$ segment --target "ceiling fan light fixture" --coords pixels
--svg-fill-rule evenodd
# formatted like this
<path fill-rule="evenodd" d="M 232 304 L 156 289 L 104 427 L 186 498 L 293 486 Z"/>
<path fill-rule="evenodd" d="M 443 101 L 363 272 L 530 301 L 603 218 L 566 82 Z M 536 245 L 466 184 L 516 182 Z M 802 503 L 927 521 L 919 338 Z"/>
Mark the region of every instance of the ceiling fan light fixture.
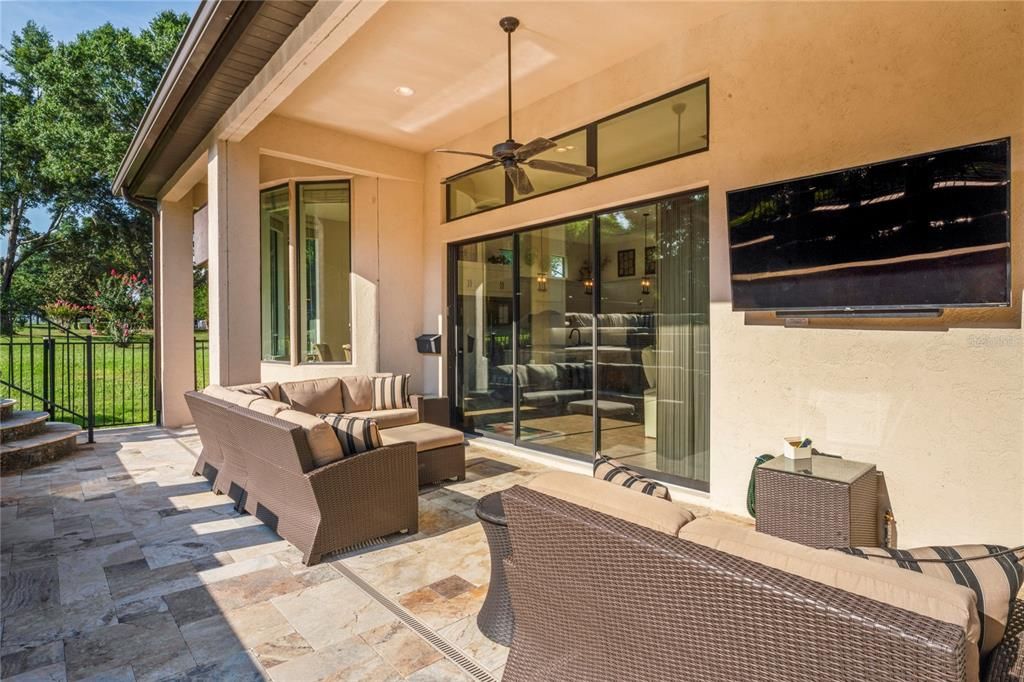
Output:
<path fill-rule="evenodd" d="M 559 173 L 564 173 L 585 178 L 593 177 L 596 171 L 593 167 L 577 164 L 534 158 L 553 148 L 562 153 L 574 149 L 573 145 L 560 146 L 555 142 L 542 137 L 536 138 L 522 145 L 514 139 L 512 129 L 512 53 L 511 44 L 512 34 L 520 25 L 518 18 L 507 16 L 498 21 L 500 26 L 507 36 L 507 112 L 508 136 L 506 140 L 493 146 L 490 154 L 449 149 L 438 149 L 433 151 L 486 158 L 488 163 L 462 173 L 466 174 L 497 167 L 503 167 L 509 182 L 519 196 L 525 196 L 533 193 L 535 189 L 523 167 Z M 448 177 L 444 182 L 449 182 L 454 178 L 463 174 Z"/>

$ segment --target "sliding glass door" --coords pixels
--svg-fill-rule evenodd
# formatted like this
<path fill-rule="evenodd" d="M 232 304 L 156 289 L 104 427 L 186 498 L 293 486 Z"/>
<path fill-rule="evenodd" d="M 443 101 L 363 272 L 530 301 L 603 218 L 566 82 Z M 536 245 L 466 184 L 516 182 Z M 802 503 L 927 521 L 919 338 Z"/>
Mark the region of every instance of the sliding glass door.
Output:
<path fill-rule="evenodd" d="M 455 351 L 452 395 L 457 416 L 465 430 L 512 441 L 515 437 L 514 394 L 517 385 L 514 360 L 513 323 L 513 237 L 507 236 L 454 247 L 452 337 L 455 343 Z"/>
<path fill-rule="evenodd" d="M 710 371 L 708 341 L 708 267 L 707 192 L 702 190 L 490 239 L 450 247 L 453 358 L 450 389 L 462 427 L 468 431 L 586 460 L 599 451 L 658 477 L 701 489 L 708 489 Z"/>
<path fill-rule="evenodd" d="M 706 489 L 709 478 L 710 387 L 707 192 L 701 191 L 598 215 L 602 260 L 612 263 L 601 272 L 596 361 L 600 451 L 636 469 L 657 472 L 692 486 Z"/>
<path fill-rule="evenodd" d="M 592 254 L 592 218 L 579 220 L 523 232 L 518 235 L 518 319 L 519 335 L 518 362 L 525 380 L 518 394 L 519 441 L 589 456 L 594 452 L 594 421 L 587 403 L 592 400 L 592 356 L 590 340 L 592 336 L 593 289 L 585 284 L 583 273 L 589 273 Z"/>

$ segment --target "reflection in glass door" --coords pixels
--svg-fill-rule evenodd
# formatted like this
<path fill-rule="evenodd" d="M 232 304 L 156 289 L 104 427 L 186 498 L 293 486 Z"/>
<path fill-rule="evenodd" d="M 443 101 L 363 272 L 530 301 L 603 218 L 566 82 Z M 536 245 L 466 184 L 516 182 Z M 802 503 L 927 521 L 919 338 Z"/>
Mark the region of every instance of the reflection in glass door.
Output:
<path fill-rule="evenodd" d="M 591 237 L 593 221 L 588 218 L 524 232 L 518 235 L 519 282 L 519 336 L 518 363 L 523 380 L 519 394 L 519 441 L 584 455 L 593 453 L 592 377 L 593 285 Z"/>
<path fill-rule="evenodd" d="M 709 481 L 710 384 L 707 195 L 706 190 L 598 215 L 601 252 L 613 260 L 609 267 L 601 272 L 597 356 L 597 403 L 600 451 L 632 467 L 674 477 L 691 486 L 706 489 Z"/>
<path fill-rule="evenodd" d="M 513 440 L 516 434 L 513 407 L 516 382 L 514 374 L 513 274 L 513 238 L 508 236 L 455 247 L 453 333 L 455 343 L 454 388 L 453 394 L 458 420 L 466 431 L 503 439 Z"/>

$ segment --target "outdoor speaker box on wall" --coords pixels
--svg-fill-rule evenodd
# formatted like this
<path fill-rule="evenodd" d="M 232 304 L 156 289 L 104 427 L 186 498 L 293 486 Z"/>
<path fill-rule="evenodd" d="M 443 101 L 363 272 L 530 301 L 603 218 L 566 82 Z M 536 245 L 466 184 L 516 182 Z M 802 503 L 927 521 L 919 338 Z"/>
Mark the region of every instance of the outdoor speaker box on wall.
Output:
<path fill-rule="evenodd" d="M 416 343 L 418 352 L 422 354 L 441 354 L 441 334 L 424 334 L 416 337 Z"/>

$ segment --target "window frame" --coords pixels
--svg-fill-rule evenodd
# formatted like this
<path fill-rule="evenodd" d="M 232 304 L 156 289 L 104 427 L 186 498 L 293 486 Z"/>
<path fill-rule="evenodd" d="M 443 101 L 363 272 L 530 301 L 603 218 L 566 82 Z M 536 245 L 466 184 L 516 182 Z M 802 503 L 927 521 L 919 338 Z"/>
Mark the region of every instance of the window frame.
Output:
<path fill-rule="evenodd" d="M 509 179 L 505 177 L 505 200 L 503 204 L 483 209 L 455 217 L 451 215 L 452 204 L 448 177 L 443 182 L 445 218 L 443 223 L 448 223 L 545 196 L 576 188 L 606 179 L 665 163 L 710 150 L 710 78 L 704 78 L 585 124 L 548 137 L 553 141 L 586 130 L 586 164 L 596 169 L 595 175 L 582 181 L 558 188 L 516 199 L 513 187 Z M 598 163 L 597 130 L 599 125 L 631 113 L 637 110 L 702 86 L 708 88 L 705 99 L 706 137 L 703 147 L 622 169 L 602 175 Z M 486 162 L 449 176 L 465 177 L 484 169 L 491 162 Z"/>
<path fill-rule="evenodd" d="M 350 366 L 354 365 L 354 338 L 349 339 L 349 344 L 352 348 L 352 361 L 337 360 L 316 362 L 303 361 L 304 349 L 300 349 L 300 341 L 304 336 L 301 330 L 304 305 L 299 279 L 304 248 L 300 248 L 300 187 L 309 185 L 346 183 L 349 192 L 348 213 L 348 236 L 349 248 L 347 270 L 349 277 L 349 295 L 350 301 L 348 321 L 351 336 L 353 312 L 351 302 L 351 280 L 353 256 L 353 231 L 354 217 L 353 176 L 346 175 L 335 177 L 320 177 L 313 179 L 290 178 L 283 181 L 279 180 L 260 184 L 258 194 L 288 188 L 289 232 L 291 254 L 288 258 L 289 308 L 288 318 L 289 338 L 289 356 L 287 360 L 263 360 L 261 340 L 261 363 L 283 365 L 295 367 L 300 365 L 331 366 L 337 365 Z M 260 334 L 262 338 L 264 324 L 261 285 L 260 316 Z M 262 272 L 262 221 L 259 227 L 261 244 L 260 253 L 260 267 Z"/>
<path fill-rule="evenodd" d="M 293 265 L 295 269 L 296 291 L 293 297 L 294 305 L 298 306 L 294 319 L 295 327 L 299 334 L 293 358 L 294 365 L 330 366 L 336 365 L 352 366 L 353 361 L 339 360 L 311 362 L 303 359 L 305 354 L 304 342 L 309 341 L 306 337 L 309 331 L 304 331 L 303 322 L 305 303 L 302 299 L 302 287 L 300 283 L 302 268 L 301 260 L 305 254 L 304 239 L 300 248 L 301 231 L 304 227 L 300 225 L 301 195 L 301 188 L 306 186 L 344 183 L 348 188 L 348 257 L 347 270 L 349 278 L 348 290 L 349 300 L 349 312 L 348 316 L 349 338 L 348 344 L 353 351 L 352 355 L 354 358 L 354 339 L 352 335 L 352 296 L 351 285 L 353 244 L 352 239 L 353 211 L 353 188 L 352 177 L 334 179 L 292 180 L 293 188 L 293 200 L 295 212 L 294 226 L 295 258 Z"/>
<path fill-rule="evenodd" d="M 265 359 L 262 344 L 262 340 L 264 328 L 262 273 L 263 265 L 263 227 L 261 214 L 259 227 L 260 237 L 260 273 L 261 278 L 260 291 L 260 313 L 261 363 L 265 363 L 281 365 L 294 365 L 294 346 L 292 318 L 292 311 L 295 301 L 292 283 L 292 272 L 293 263 L 290 254 L 286 254 L 285 259 L 288 265 L 288 270 L 286 274 L 288 290 L 287 300 L 289 308 L 287 317 L 288 339 L 288 359 Z M 262 215 L 262 198 L 264 194 L 284 189 L 288 192 L 288 232 L 289 242 L 286 247 L 291 250 L 293 246 L 292 241 L 295 231 L 294 227 L 293 198 L 291 183 L 286 181 L 266 184 L 259 187 L 260 210 Z"/>

